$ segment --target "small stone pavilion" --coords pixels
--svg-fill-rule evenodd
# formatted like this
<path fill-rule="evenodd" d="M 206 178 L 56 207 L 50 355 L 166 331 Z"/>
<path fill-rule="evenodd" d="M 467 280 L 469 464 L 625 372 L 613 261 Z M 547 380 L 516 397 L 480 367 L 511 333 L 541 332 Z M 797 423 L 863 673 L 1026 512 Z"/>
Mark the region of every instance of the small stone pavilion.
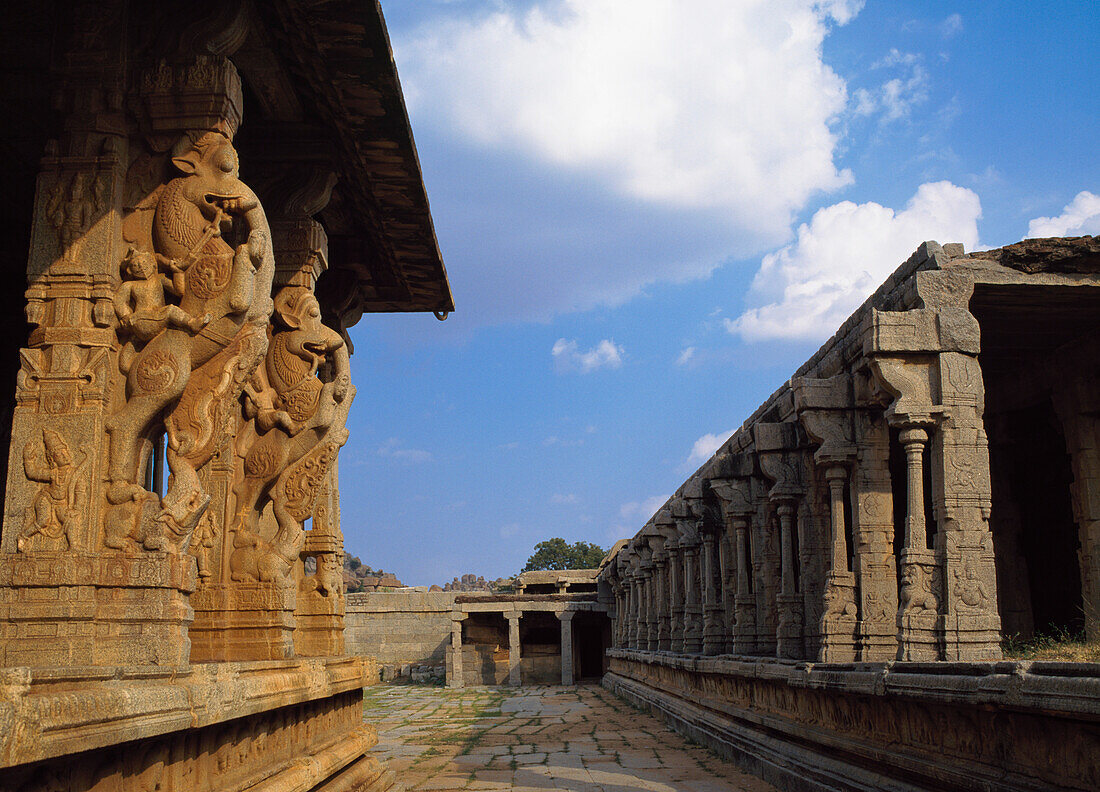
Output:
<path fill-rule="evenodd" d="M 0 32 L 4 108 L 0 130 L 6 149 L 0 365 L 0 455 L 7 471 L 0 534 L 0 789 L 24 792 L 382 792 L 394 786 L 394 775 L 367 753 L 378 738 L 362 719 L 362 687 L 379 677 L 373 660 L 345 654 L 338 458 L 354 396 L 348 328 L 365 313 L 395 311 L 449 312 L 453 308 L 384 24 L 377 2 L 92 1 L 9 0 Z"/>
<path fill-rule="evenodd" d="M 598 579 L 615 600 L 611 666 L 604 683 L 785 789 L 1099 789 L 1100 774 L 1100 664 L 1002 662 L 1001 637 L 1055 631 L 1100 636 L 1100 238 L 1035 239 L 967 256 L 960 245 L 923 244 L 801 368 L 795 372 L 605 565 Z"/>
<path fill-rule="evenodd" d="M 610 645 L 610 623 L 607 618 L 607 603 L 598 600 L 595 570 L 526 571 L 517 577 L 515 594 L 459 593 L 454 598 L 450 647 L 446 654 L 446 678 L 448 686 L 463 687 L 467 685 L 574 684 L 579 678 L 599 679 L 606 669 L 605 651 Z"/>

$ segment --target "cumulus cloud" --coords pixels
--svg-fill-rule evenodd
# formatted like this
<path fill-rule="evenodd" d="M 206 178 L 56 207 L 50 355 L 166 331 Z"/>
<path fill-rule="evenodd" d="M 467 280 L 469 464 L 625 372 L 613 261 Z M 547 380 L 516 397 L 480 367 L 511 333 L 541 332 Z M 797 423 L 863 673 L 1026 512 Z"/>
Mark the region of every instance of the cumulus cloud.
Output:
<path fill-rule="evenodd" d="M 562 494 L 560 493 L 554 493 L 550 499 L 550 503 L 556 505 L 574 505 L 578 503 L 578 497 L 573 493 Z"/>
<path fill-rule="evenodd" d="M 645 523 L 652 516 L 668 501 L 669 495 L 658 495 L 649 497 L 639 501 L 633 501 L 622 504 L 619 510 L 620 521 L 616 522 L 610 529 L 608 533 L 608 538 L 611 542 L 630 537 L 637 533 Z"/>
<path fill-rule="evenodd" d="M 624 349 L 609 339 L 602 340 L 594 347 L 583 352 L 576 341 L 560 338 L 554 344 L 551 351 L 556 370 L 560 372 L 574 371 L 582 373 L 588 373 L 603 368 L 621 368 Z"/>
<path fill-rule="evenodd" d="M 795 242 L 765 257 L 751 287 L 755 295 L 773 300 L 747 310 L 734 320 L 726 320 L 726 330 L 748 341 L 776 339 L 821 340 L 828 337 L 870 293 L 924 241 L 961 242 L 970 250 L 978 246 L 977 221 L 982 214 L 978 195 L 969 190 L 946 181 L 923 184 L 900 212 L 873 202 L 858 204 L 846 201 L 817 210 L 810 222 L 800 226 Z"/>
<path fill-rule="evenodd" d="M 1072 202 L 1065 206 L 1061 215 L 1054 217 L 1040 217 L 1030 220 L 1027 236 L 1031 238 L 1048 237 L 1096 235 L 1100 234 L 1100 196 L 1087 191 L 1082 191 L 1076 195 Z"/>
<path fill-rule="evenodd" d="M 730 430 L 726 432 L 715 434 L 708 433 L 697 439 L 693 445 L 690 453 L 682 467 L 689 469 L 694 469 L 710 458 L 718 449 L 724 443 L 731 437 L 735 430 Z"/>
<path fill-rule="evenodd" d="M 384 457 L 395 461 L 413 464 L 423 463 L 432 461 L 434 457 L 431 452 L 420 449 L 404 447 L 398 438 L 391 438 L 374 450 L 376 456 Z"/>
<path fill-rule="evenodd" d="M 561 312 L 623 303 L 649 284 L 705 277 L 726 258 L 752 255 L 787 239 L 793 219 L 811 197 L 848 185 L 852 174 L 837 166 L 837 120 L 848 108 L 847 84 L 823 61 L 822 45 L 831 28 L 851 21 L 863 0 L 632 0 L 543 0 L 536 3 L 501 0 L 491 13 L 469 16 L 439 15 L 394 43 L 415 128 L 451 142 L 456 158 L 477 163 L 450 188 L 457 219 L 480 246 L 468 252 L 443 224 L 440 233 L 449 255 L 469 258 L 453 275 L 467 297 L 466 315 L 483 322 L 495 317 L 544 319 Z M 441 175 L 430 182 L 435 190 L 451 175 Z"/>

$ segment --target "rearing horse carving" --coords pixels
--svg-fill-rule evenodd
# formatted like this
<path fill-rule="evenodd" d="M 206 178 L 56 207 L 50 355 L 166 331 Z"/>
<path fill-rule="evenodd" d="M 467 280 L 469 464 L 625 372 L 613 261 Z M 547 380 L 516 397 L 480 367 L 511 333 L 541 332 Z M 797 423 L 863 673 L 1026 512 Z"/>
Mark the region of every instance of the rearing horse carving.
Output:
<path fill-rule="evenodd" d="M 239 179 L 238 156 L 228 136 L 214 131 L 183 138 L 173 152 L 172 165 L 181 173 L 166 184 L 158 195 L 149 241 L 159 269 L 183 280 L 179 309 L 197 320 L 191 328 L 180 322 L 169 323 L 137 351 L 127 371 L 124 405 L 107 420 L 110 445 L 108 508 L 104 522 L 106 545 L 122 549 L 131 541 L 141 542 L 147 549 L 176 550 L 183 548 L 209 500 L 196 474 L 226 439 L 229 420 L 236 414 L 240 393 L 266 352 L 274 265 L 268 221 L 255 193 Z M 162 421 L 167 438 L 166 456 L 171 474 L 164 500 L 138 485 L 138 475 Z M 247 225 L 247 241 L 234 248 L 223 239 L 238 219 Z"/>

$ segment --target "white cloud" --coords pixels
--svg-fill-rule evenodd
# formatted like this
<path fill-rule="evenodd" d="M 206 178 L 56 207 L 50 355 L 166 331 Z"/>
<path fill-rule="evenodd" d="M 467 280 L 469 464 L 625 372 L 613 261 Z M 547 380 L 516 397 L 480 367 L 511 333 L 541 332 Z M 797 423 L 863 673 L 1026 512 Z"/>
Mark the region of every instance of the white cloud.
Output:
<path fill-rule="evenodd" d="M 730 430 L 723 433 L 713 434 L 709 433 L 702 436 L 696 440 L 688 457 L 682 467 L 689 469 L 694 469 L 710 458 L 718 449 L 724 443 L 731 437 L 735 430 Z"/>
<path fill-rule="evenodd" d="M 1072 202 L 1064 207 L 1062 214 L 1056 217 L 1039 217 L 1030 221 L 1027 236 L 1030 238 L 1095 235 L 1100 234 L 1100 196 L 1088 191 L 1082 191 L 1076 195 Z"/>
<path fill-rule="evenodd" d="M 903 71 L 902 76 L 890 79 L 874 90 L 860 89 L 853 92 L 854 105 L 853 112 L 857 115 L 867 116 L 881 112 L 881 122 L 886 123 L 908 117 L 915 106 L 927 101 L 929 94 L 929 78 L 920 61 L 920 56 L 912 53 L 905 53 L 894 48 L 889 54 L 872 65 L 872 69 L 899 69 Z"/>
<path fill-rule="evenodd" d="M 401 441 L 397 438 L 391 438 L 374 450 L 376 456 L 384 457 L 397 461 L 412 464 L 418 464 L 432 461 L 434 457 L 431 452 L 420 449 L 402 447 Z"/>
<path fill-rule="evenodd" d="M 693 346 L 688 346 L 680 352 L 676 360 L 676 364 L 682 366 L 686 365 L 694 356 L 697 349 Z"/>
<path fill-rule="evenodd" d="M 810 222 L 800 226 L 795 242 L 765 257 L 752 285 L 757 296 L 774 300 L 747 310 L 735 320 L 726 320 L 726 329 L 749 342 L 770 339 L 822 340 L 834 332 L 858 305 L 925 240 L 963 243 L 969 250 L 978 246 L 977 220 L 982 216 L 979 197 L 969 190 L 945 181 L 923 184 L 900 212 L 872 202 L 857 204 L 846 201 L 817 210 Z"/>
<path fill-rule="evenodd" d="M 554 344 L 551 351 L 556 370 L 560 372 L 573 371 L 588 373 L 603 368 L 621 368 L 624 349 L 609 339 L 602 340 L 594 347 L 586 351 L 580 351 L 577 341 L 560 338 Z"/>
<path fill-rule="evenodd" d="M 950 38 L 961 32 L 964 28 L 963 20 L 960 14 L 954 13 L 945 18 L 938 26 L 939 32 L 943 38 Z"/>
<path fill-rule="evenodd" d="M 550 497 L 550 503 L 556 505 L 574 505 L 578 503 L 577 495 L 573 493 L 564 494 L 556 493 Z"/>
<path fill-rule="evenodd" d="M 850 184 L 851 173 L 837 165 L 838 121 L 848 108 L 847 84 L 822 59 L 823 42 L 831 29 L 852 19 L 864 0 L 632 0 L 544 0 L 533 4 L 499 0 L 493 12 L 464 18 L 441 14 L 394 43 L 414 128 L 451 142 L 454 157 L 446 163 L 428 163 L 434 191 L 447 188 L 450 205 L 433 195 L 449 257 L 464 259 L 453 275 L 456 290 L 468 295 L 456 321 L 542 320 L 562 312 L 623 303 L 649 284 L 703 278 L 725 260 L 756 254 L 789 238 L 791 221 L 812 197 Z M 459 161 L 475 163 L 456 185 L 448 182 Z M 452 233 L 441 211 L 452 206 L 456 227 Z M 478 246 L 467 250 L 461 234 L 477 237 Z"/>
<path fill-rule="evenodd" d="M 637 533 L 648 520 L 652 516 L 668 501 L 669 495 L 650 496 L 640 501 L 633 501 L 625 503 L 620 506 L 619 515 L 622 521 L 611 526 L 608 533 L 608 538 L 611 542 L 630 537 Z"/>

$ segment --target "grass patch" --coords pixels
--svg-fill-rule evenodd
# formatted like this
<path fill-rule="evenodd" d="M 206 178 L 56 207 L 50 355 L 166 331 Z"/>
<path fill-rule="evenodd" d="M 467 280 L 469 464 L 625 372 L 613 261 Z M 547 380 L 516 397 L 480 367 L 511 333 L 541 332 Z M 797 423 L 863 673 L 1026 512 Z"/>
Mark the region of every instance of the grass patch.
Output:
<path fill-rule="evenodd" d="M 1029 639 L 1023 639 L 1018 635 L 1007 636 L 1002 641 L 1002 651 L 1006 659 L 1059 661 L 1070 662 L 1100 662 L 1100 641 L 1088 641 L 1083 629 L 1075 632 L 1053 626 L 1048 632 L 1037 634 Z"/>

